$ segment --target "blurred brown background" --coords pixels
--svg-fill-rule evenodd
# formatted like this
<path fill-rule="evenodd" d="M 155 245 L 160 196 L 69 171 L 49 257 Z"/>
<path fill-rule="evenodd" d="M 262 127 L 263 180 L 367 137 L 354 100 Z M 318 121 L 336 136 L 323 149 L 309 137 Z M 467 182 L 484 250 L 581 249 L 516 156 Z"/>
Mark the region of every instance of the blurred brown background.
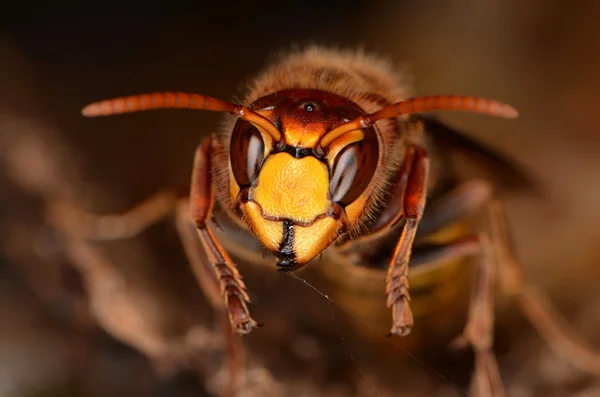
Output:
<path fill-rule="evenodd" d="M 253 2 L 220 2 L 190 5 L 146 1 L 143 7 L 91 3 L 72 7 L 50 5 L 15 5 L 1 17 L 0 41 L 0 396 L 204 395 L 216 387 L 212 361 L 219 362 L 218 355 L 205 357 L 206 379 L 189 372 L 159 379 L 148 361 L 128 345 L 147 352 L 171 351 L 195 323 L 212 327 L 211 316 L 185 262 L 171 225 L 164 221 L 139 238 L 99 246 L 110 260 L 97 275 L 71 265 L 55 232 L 42 222 L 41 211 L 44 201 L 61 199 L 95 212 L 123 211 L 162 187 L 188 183 L 193 150 L 205 135 L 216 130 L 220 116 L 197 112 L 160 112 L 92 120 L 81 118 L 79 109 L 92 100 L 141 92 L 165 90 L 198 92 L 229 100 L 241 97 L 245 81 L 258 72 L 272 54 L 296 44 L 359 46 L 392 59 L 400 67 L 408 64 L 418 94 L 458 93 L 497 98 L 517 106 L 522 117 L 512 122 L 462 114 L 442 114 L 444 118 L 513 157 L 546 188 L 542 198 L 516 196 L 509 198 L 509 211 L 518 252 L 525 265 L 527 278 L 544 287 L 560 309 L 585 337 L 600 348 L 600 265 L 600 114 L 595 107 L 600 101 L 600 4 L 593 1 L 390 1 L 301 2 L 257 5 Z M 427 368 L 390 346 L 409 363 L 407 371 L 424 370 L 427 381 L 419 382 L 393 367 L 348 327 L 349 317 L 337 310 L 333 321 L 327 303 L 307 287 L 272 270 L 244 268 L 254 303 L 255 316 L 268 325 L 245 340 L 253 349 L 250 358 L 255 370 L 249 380 L 258 384 L 248 395 L 362 396 L 463 395 L 449 382 L 427 370 L 430 365 L 463 388 L 470 372 L 443 368 L 453 358 L 428 358 Z M 584 375 L 553 355 L 517 313 L 504 320 L 510 342 L 499 356 L 510 396 L 600 396 L 600 381 Z M 98 307 L 88 310 L 88 297 L 114 297 L 115 314 Z M 120 343 L 95 325 L 98 315 L 103 319 Z"/>

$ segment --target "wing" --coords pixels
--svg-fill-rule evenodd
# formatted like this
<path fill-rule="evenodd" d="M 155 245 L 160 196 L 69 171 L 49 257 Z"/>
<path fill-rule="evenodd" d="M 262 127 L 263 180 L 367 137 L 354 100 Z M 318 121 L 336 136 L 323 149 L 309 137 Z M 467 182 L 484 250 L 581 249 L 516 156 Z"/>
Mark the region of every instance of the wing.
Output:
<path fill-rule="evenodd" d="M 467 169 L 471 173 L 482 175 L 504 188 L 511 190 L 518 190 L 539 195 L 543 190 L 539 182 L 533 178 L 519 165 L 487 145 L 466 134 L 455 129 L 445 124 L 433 117 L 421 117 L 426 132 L 430 138 L 433 149 L 438 152 L 437 154 L 446 157 L 451 167 Z"/>

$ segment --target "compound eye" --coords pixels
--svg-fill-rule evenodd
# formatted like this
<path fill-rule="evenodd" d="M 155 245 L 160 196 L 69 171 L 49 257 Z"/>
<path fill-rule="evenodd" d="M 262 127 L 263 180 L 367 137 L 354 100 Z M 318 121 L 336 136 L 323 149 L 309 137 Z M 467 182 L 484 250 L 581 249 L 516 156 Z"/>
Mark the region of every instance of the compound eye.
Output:
<path fill-rule="evenodd" d="M 350 144 L 340 151 L 336 157 L 330 181 L 330 190 L 333 201 L 345 206 L 349 205 L 361 195 L 370 183 L 377 166 L 378 156 L 378 147 L 370 145 L 368 141 L 361 141 L 361 142 Z"/>
<path fill-rule="evenodd" d="M 233 174 L 239 186 L 248 186 L 252 184 L 256 178 L 264 161 L 264 155 L 265 145 L 262 136 L 254 126 L 247 125 L 240 128 L 236 128 L 232 136 L 230 148 L 230 158 Z"/>

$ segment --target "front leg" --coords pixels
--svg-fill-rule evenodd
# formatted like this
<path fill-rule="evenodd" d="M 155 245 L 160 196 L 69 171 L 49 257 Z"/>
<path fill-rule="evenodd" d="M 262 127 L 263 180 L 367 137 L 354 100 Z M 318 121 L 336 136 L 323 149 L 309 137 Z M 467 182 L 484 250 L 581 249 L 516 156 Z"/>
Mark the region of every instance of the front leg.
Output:
<path fill-rule="evenodd" d="M 401 186 L 402 192 L 397 199 L 401 201 L 400 216 L 405 219 L 402 233 L 394 251 L 392 259 L 388 267 L 386 282 L 387 306 L 392 308 L 393 318 L 393 323 L 390 333 L 401 336 L 408 335 L 413 324 L 413 316 L 409 304 L 410 300 L 408 274 L 408 266 L 417 228 L 422 217 L 425 206 L 429 168 L 429 160 L 423 148 L 415 145 L 408 146 L 405 163 L 399 176 L 400 181 L 405 186 Z"/>
<path fill-rule="evenodd" d="M 212 266 L 219 281 L 219 286 L 232 327 L 238 334 L 247 334 L 259 324 L 252 318 L 247 307 L 249 300 L 244 283 L 236 267 L 225 250 L 216 239 L 212 231 L 206 226 L 211 217 L 214 201 L 214 189 L 211 154 L 217 150 L 219 143 L 216 135 L 212 135 L 196 150 L 192 175 L 190 199 L 192 218 L 196 225 L 198 236 L 207 256 L 208 261 Z"/>

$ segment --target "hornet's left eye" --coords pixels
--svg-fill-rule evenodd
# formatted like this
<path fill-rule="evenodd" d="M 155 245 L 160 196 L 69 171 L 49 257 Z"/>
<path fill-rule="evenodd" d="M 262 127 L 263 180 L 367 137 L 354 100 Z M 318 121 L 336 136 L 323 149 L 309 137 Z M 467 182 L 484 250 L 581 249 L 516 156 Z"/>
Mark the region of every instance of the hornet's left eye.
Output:
<path fill-rule="evenodd" d="M 330 192 L 333 201 L 345 206 L 350 204 L 360 196 L 370 183 L 377 166 L 378 158 L 378 148 L 377 143 L 367 140 L 348 145 L 336 156 L 330 180 Z"/>
<path fill-rule="evenodd" d="M 256 178 L 264 161 L 264 153 L 265 147 L 262 136 L 254 126 L 247 125 L 235 130 L 232 136 L 230 147 L 230 155 L 232 170 L 235 178 L 239 186 L 248 186 L 252 184 Z"/>

